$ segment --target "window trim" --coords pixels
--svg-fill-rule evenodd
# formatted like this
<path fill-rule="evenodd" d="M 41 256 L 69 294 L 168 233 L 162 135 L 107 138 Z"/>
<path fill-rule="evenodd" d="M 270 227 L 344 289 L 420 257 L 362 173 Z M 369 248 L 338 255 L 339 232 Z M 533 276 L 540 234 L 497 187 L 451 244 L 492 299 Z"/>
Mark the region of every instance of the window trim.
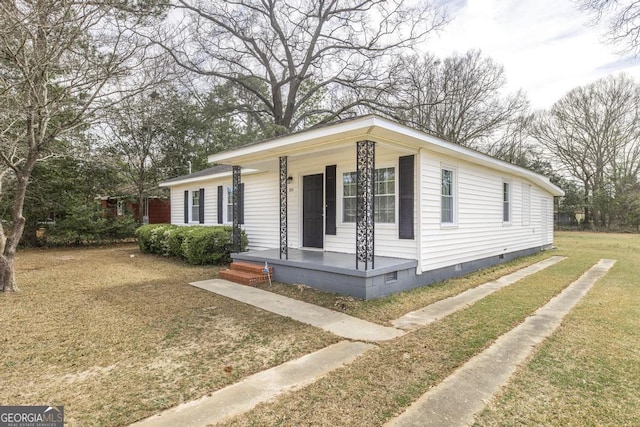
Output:
<path fill-rule="evenodd" d="M 503 177 L 502 182 L 502 198 L 501 196 L 502 204 L 501 202 L 502 209 L 502 219 L 503 225 L 511 225 L 513 218 L 513 188 L 511 180 Z M 505 200 L 505 189 L 507 189 L 506 195 L 508 200 Z M 507 214 L 507 218 L 505 220 L 505 213 Z"/>
<path fill-rule="evenodd" d="M 189 223 L 192 224 L 200 224 L 199 211 L 200 213 L 200 203 L 202 202 L 200 199 L 200 189 L 190 189 L 189 192 Z M 198 208 L 198 218 L 194 219 L 194 207 L 197 206 Z M 194 198 L 194 194 L 197 194 L 198 198 L 198 205 L 194 205 L 193 202 Z"/>
<path fill-rule="evenodd" d="M 458 186 L 458 167 L 450 164 L 441 163 L 438 183 L 439 193 L 439 219 L 441 228 L 454 228 L 458 227 L 458 201 L 459 197 Z M 452 198 L 452 222 L 444 222 L 442 214 L 443 204 L 442 184 L 443 172 L 446 170 L 452 172 L 452 182 L 451 186 Z"/>
<path fill-rule="evenodd" d="M 376 164 L 375 170 L 394 168 L 394 222 L 375 222 L 376 227 L 388 228 L 397 227 L 398 225 L 398 200 L 399 194 L 398 181 L 398 167 L 397 162 L 385 162 L 380 164 Z M 356 172 L 355 168 L 349 167 L 338 167 L 336 175 L 336 181 L 340 180 L 337 186 L 337 197 L 339 200 L 339 212 L 338 225 L 355 225 L 355 221 L 344 221 L 344 197 L 344 174 Z"/>
<path fill-rule="evenodd" d="M 229 216 L 229 209 L 233 210 L 233 205 L 229 203 L 229 195 L 230 191 L 233 192 L 233 184 L 223 184 L 223 225 L 233 225 L 233 215 Z"/>

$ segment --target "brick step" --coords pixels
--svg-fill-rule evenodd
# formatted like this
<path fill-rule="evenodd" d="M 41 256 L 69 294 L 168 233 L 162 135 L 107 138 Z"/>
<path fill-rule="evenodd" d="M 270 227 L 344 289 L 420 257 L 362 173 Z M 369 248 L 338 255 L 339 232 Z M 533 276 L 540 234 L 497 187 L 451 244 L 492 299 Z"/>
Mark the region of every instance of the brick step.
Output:
<path fill-rule="evenodd" d="M 239 261 L 235 261 L 230 264 L 230 270 L 243 271 L 258 274 L 264 274 L 264 264 L 259 264 Z M 269 274 L 273 276 L 273 267 L 269 266 Z"/>
<path fill-rule="evenodd" d="M 257 285 L 268 282 L 268 275 L 261 273 L 254 273 L 246 271 L 226 269 L 219 272 L 219 277 L 224 279 L 245 285 Z"/>

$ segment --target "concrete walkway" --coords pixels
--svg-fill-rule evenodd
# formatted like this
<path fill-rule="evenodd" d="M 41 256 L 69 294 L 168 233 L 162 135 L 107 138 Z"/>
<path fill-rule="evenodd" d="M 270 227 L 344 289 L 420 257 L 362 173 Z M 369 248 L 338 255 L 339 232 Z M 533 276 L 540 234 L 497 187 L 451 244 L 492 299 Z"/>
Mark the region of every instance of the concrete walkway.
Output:
<path fill-rule="evenodd" d="M 344 338 L 362 341 L 384 341 L 399 337 L 405 333 L 401 330 L 373 323 L 345 314 L 253 287 L 242 285 L 219 279 L 214 279 L 191 283 L 192 285 L 241 302 L 317 327 Z"/>
<path fill-rule="evenodd" d="M 410 330 L 427 325 L 449 315 L 470 305 L 496 291 L 514 283 L 524 278 L 547 268 L 567 258 L 566 257 L 554 256 L 504 276 L 492 282 L 488 282 L 459 294 L 434 303 L 424 308 L 409 313 L 391 322 L 395 327 Z"/>
<path fill-rule="evenodd" d="M 615 263 L 615 260 L 601 260 L 534 314 L 517 327 L 503 335 L 490 347 L 470 360 L 459 369 L 416 401 L 402 414 L 385 425 L 390 426 L 466 426 L 472 423 L 475 416 L 498 391 L 515 371 L 518 365 L 524 363 L 535 347 L 553 332 L 560 324 L 564 317 L 591 288 L 597 280 L 604 276 Z"/>
<path fill-rule="evenodd" d="M 243 380 L 195 401 L 188 402 L 133 424 L 132 427 L 202 427 L 206 425 L 218 423 L 248 411 L 260 403 L 273 399 L 284 392 L 296 390 L 314 382 L 331 371 L 350 363 L 358 357 L 375 346 L 367 343 L 342 341 L 310 354 L 248 377 Z"/>

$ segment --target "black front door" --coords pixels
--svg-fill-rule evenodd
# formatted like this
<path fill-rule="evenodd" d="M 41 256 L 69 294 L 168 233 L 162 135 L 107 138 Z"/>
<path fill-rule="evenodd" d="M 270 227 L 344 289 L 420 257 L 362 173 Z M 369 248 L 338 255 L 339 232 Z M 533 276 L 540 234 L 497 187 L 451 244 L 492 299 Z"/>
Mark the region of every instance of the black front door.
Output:
<path fill-rule="evenodd" d="M 323 174 L 303 176 L 303 246 L 308 247 L 323 248 Z"/>

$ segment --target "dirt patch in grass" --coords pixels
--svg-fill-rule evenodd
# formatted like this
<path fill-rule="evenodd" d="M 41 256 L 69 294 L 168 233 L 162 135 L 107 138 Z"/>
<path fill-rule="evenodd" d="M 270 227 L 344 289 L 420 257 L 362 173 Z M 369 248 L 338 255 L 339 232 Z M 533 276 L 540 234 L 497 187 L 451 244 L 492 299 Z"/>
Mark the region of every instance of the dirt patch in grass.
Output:
<path fill-rule="evenodd" d="M 132 244 L 113 247 L 65 250 L 31 250 L 18 253 L 17 277 L 21 291 L 15 294 L 0 294 L 0 322 L 3 326 L 0 384 L 0 403 L 12 405 L 56 404 L 65 406 L 65 418 L 72 425 L 125 425 L 177 404 L 200 397 L 236 381 L 241 378 L 319 349 L 339 340 L 330 334 L 190 286 L 188 282 L 216 277 L 218 268 L 188 266 L 176 261 L 142 254 Z"/>
<path fill-rule="evenodd" d="M 473 274 L 443 282 L 373 300 L 363 301 L 352 297 L 318 291 L 308 286 L 274 283 L 270 288 L 267 284 L 266 290 L 338 311 L 373 322 L 390 325 L 390 321 L 398 318 L 407 313 L 424 307 L 437 301 L 447 298 L 525 267 L 556 254 L 549 252 L 544 252 L 485 269 Z"/>

